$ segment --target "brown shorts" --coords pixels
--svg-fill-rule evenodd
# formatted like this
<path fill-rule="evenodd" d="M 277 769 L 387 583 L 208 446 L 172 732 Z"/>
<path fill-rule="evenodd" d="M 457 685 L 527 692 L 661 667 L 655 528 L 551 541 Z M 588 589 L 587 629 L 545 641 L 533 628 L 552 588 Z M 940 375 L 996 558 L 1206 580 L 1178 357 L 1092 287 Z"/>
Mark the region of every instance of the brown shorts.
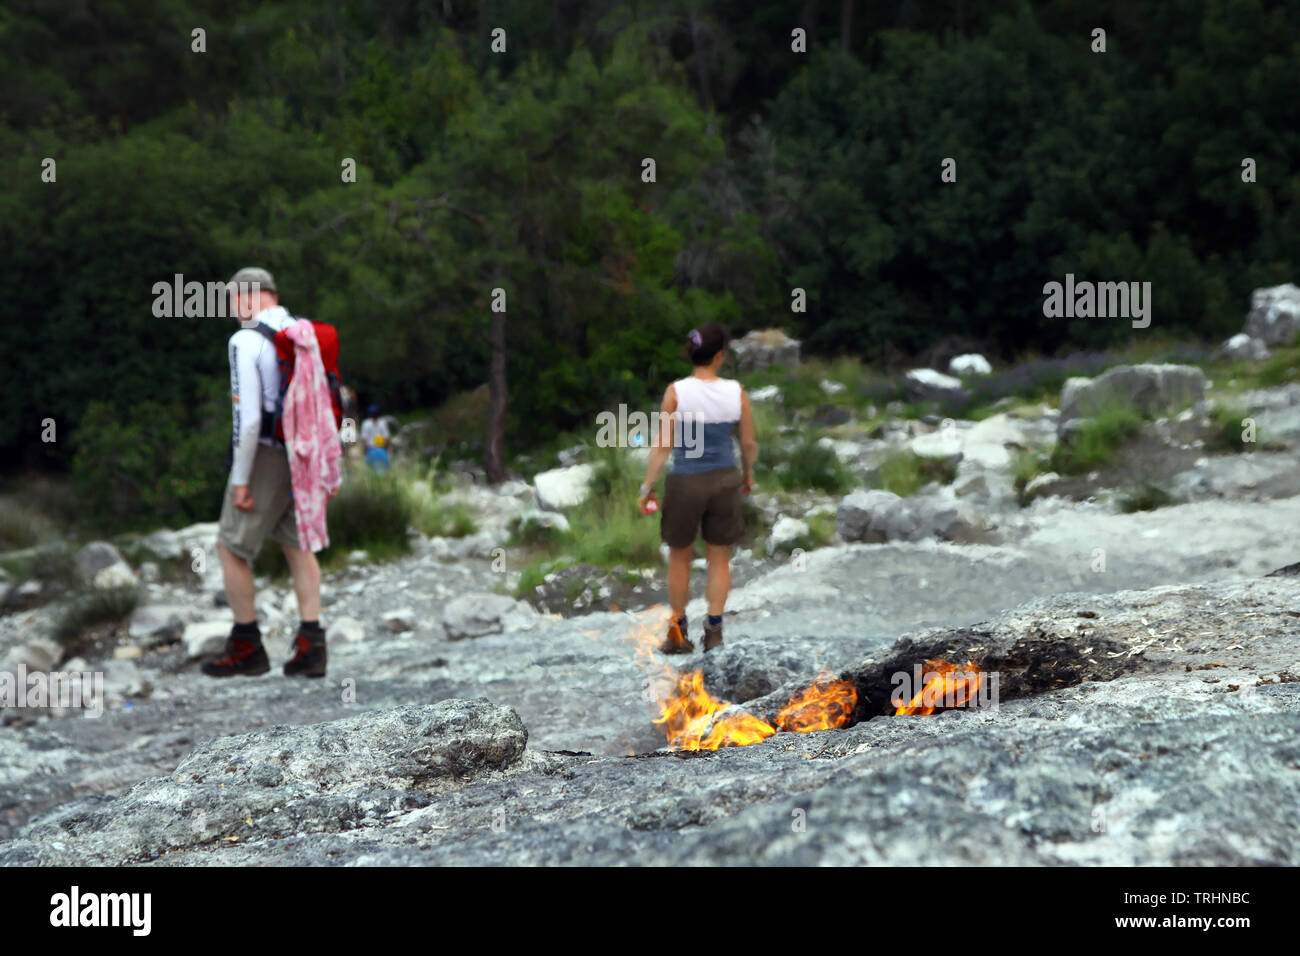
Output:
<path fill-rule="evenodd" d="M 741 488 L 743 476 L 739 469 L 724 468 L 692 475 L 671 473 L 665 478 L 665 491 L 661 514 L 661 539 L 672 548 L 691 547 L 702 527 L 704 540 L 709 544 L 728 545 L 736 543 L 745 532 L 745 524 Z"/>
<path fill-rule="evenodd" d="M 254 509 L 248 512 L 233 508 L 233 485 L 228 481 L 219 522 L 218 541 L 233 553 L 246 561 L 253 562 L 268 536 L 279 543 L 294 548 L 299 548 L 295 512 L 291 498 L 292 486 L 290 469 L 285 448 L 258 443 L 249 483 L 249 491 L 253 499 Z"/>

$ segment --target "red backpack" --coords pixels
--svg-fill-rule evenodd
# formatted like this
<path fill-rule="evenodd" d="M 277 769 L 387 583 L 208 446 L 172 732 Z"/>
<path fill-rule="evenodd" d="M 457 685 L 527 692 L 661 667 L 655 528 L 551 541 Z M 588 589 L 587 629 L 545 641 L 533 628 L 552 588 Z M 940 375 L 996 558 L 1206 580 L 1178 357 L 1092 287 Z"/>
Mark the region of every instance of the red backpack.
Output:
<path fill-rule="evenodd" d="M 295 347 L 286 330 L 277 332 L 265 323 L 260 323 L 254 328 L 271 342 L 276 350 L 280 384 L 274 416 L 262 416 L 262 437 L 272 437 L 279 443 L 284 444 L 282 420 L 284 398 L 294 373 Z M 339 341 L 337 330 L 333 325 L 312 320 L 303 320 L 311 322 L 319 347 L 322 361 L 328 382 L 336 427 L 342 428 L 342 400 L 338 365 Z"/>

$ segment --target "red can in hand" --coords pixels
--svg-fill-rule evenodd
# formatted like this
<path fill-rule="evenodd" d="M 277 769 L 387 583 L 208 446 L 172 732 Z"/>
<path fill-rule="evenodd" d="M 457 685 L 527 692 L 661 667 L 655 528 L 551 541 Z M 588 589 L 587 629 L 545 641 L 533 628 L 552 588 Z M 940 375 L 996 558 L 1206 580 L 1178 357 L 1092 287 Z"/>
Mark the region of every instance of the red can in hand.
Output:
<path fill-rule="evenodd" d="M 659 508 L 658 501 L 653 497 L 651 497 L 646 499 L 641 509 L 644 514 L 649 515 L 657 512 Z"/>

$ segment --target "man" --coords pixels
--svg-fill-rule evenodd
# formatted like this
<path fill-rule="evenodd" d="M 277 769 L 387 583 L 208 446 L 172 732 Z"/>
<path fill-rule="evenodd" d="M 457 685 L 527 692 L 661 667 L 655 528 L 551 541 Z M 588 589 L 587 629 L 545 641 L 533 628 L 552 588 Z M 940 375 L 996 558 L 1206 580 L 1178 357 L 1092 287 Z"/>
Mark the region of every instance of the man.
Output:
<path fill-rule="evenodd" d="M 282 668 L 286 676 L 322 677 L 325 673 L 327 656 L 323 629 L 320 624 L 320 569 L 314 553 L 299 547 L 289 464 L 284 446 L 274 438 L 274 415 L 279 395 L 280 379 L 275 346 L 258 328 L 259 324 L 278 332 L 295 321 L 279 303 L 274 279 L 264 268 L 239 269 L 231 281 L 231 303 L 240 326 L 228 342 L 233 412 L 233 458 L 220 519 L 217 547 L 227 598 L 236 619 L 224 653 L 202 664 L 203 673 L 213 677 L 261 675 L 270 669 L 256 617 L 255 588 L 251 565 L 268 535 L 282 546 L 292 577 L 301 619 L 294 645 L 295 654 Z"/>

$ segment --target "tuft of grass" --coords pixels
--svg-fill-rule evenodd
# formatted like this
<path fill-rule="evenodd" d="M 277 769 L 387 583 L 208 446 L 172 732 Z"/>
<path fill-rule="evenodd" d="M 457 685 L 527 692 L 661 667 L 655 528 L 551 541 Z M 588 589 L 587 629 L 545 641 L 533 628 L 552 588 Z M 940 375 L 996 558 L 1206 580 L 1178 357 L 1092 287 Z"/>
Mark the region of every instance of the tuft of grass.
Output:
<path fill-rule="evenodd" d="M 87 629 L 102 624 L 124 621 L 139 603 L 140 593 L 136 586 L 107 589 L 94 589 L 83 593 L 69 601 L 61 611 L 54 624 L 53 635 L 58 642 L 65 645 L 79 638 Z"/>
<path fill-rule="evenodd" d="M 1012 472 L 1017 499 L 1022 507 L 1028 504 L 1024 491 L 1031 480 L 1046 472 L 1047 461 L 1039 455 L 1028 451 L 1021 451 L 1015 456 L 1012 466 Z"/>
<path fill-rule="evenodd" d="M 834 515 L 818 514 L 806 518 L 805 522 L 809 527 L 809 532 L 796 538 L 793 542 L 785 546 L 781 550 L 790 551 L 800 549 L 806 552 L 827 545 L 833 538 L 836 533 L 836 524 Z M 764 540 L 764 549 L 766 544 Z"/>
<path fill-rule="evenodd" d="M 329 502 L 327 517 L 330 540 L 329 557 L 362 548 L 374 558 L 382 560 L 396 557 L 407 552 L 410 548 L 407 532 L 413 517 L 413 507 L 406 488 L 396 476 L 376 475 L 366 469 L 351 471 L 346 475 L 340 492 Z"/>
<path fill-rule="evenodd" d="M 643 515 L 637 505 L 637 489 L 643 477 L 642 465 L 626 448 L 593 448 L 591 460 L 595 467 L 588 500 L 568 515 L 572 532 L 572 542 L 566 552 L 577 562 L 609 567 L 621 564 L 639 567 L 654 566 L 661 562 L 658 516 Z"/>
<path fill-rule="evenodd" d="M 567 533 L 557 528 L 545 525 L 529 516 L 520 516 L 510 522 L 511 544 L 540 548 L 554 548 L 562 546 L 572 541 L 572 531 Z"/>
<path fill-rule="evenodd" d="M 35 546 L 52 538 L 55 533 L 53 524 L 42 514 L 12 499 L 0 499 L 0 551 L 17 550 Z"/>
<path fill-rule="evenodd" d="M 780 486 L 787 491 L 804 489 L 819 490 L 834 494 L 841 494 L 853 487 L 856 482 L 852 474 L 840 461 L 832 449 L 818 444 L 817 440 L 810 436 L 791 449 L 784 462 L 784 467 L 774 472 Z"/>
<path fill-rule="evenodd" d="M 524 568 L 514 590 L 514 597 L 522 598 L 531 593 L 535 588 L 543 583 L 546 576 L 554 571 L 559 570 L 574 563 L 572 559 L 567 557 L 552 559 L 545 559 L 534 562 Z"/>
<path fill-rule="evenodd" d="M 1108 466 L 1113 462 L 1121 446 L 1139 432 L 1144 419 L 1137 410 L 1127 405 L 1117 405 L 1104 409 L 1095 416 L 1085 420 L 1069 444 L 1059 444 L 1053 452 L 1051 463 L 1052 469 L 1062 474 L 1079 474 Z"/>
<path fill-rule="evenodd" d="M 948 459 L 922 458 L 908 449 L 900 449 L 889 454 L 880 461 L 876 486 L 903 497 L 908 497 L 930 482 L 950 483 L 956 478 L 957 466 Z"/>
<path fill-rule="evenodd" d="M 36 579 L 47 587 L 46 595 L 75 590 L 81 586 L 81 581 L 75 565 L 75 555 L 68 545 L 61 543 L 31 549 L 19 554 L 12 554 L 0 557 L 0 566 L 10 577 L 15 588 L 26 581 Z"/>
<path fill-rule="evenodd" d="M 1124 513 L 1131 513 L 1139 511 L 1148 511 L 1171 505 L 1180 503 L 1179 499 L 1154 483 L 1148 482 L 1139 488 L 1119 498 L 1119 506 Z"/>
<path fill-rule="evenodd" d="M 1295 380 L 1297 368 L 1300 364 L 1300 351 L 1294 348 L 1276 349 L 1254 375 L 1254 381 L 1261 387 L 1274 387 Z"/>
<path fill-rule="evenodd" d="M 1206 451 L 1230 453 L 1253 451 L 1262 442 L 1262 436 L 1255 430 L 1254 441 L 1246 441 L 1243 436 L 1246 431 L 1243 421 L 1250 418 L 1244 409 L 1217 404 L 1211 408 L 1209 415 L 1211 426 L 1210 432 L 1206 439 Z"/>

